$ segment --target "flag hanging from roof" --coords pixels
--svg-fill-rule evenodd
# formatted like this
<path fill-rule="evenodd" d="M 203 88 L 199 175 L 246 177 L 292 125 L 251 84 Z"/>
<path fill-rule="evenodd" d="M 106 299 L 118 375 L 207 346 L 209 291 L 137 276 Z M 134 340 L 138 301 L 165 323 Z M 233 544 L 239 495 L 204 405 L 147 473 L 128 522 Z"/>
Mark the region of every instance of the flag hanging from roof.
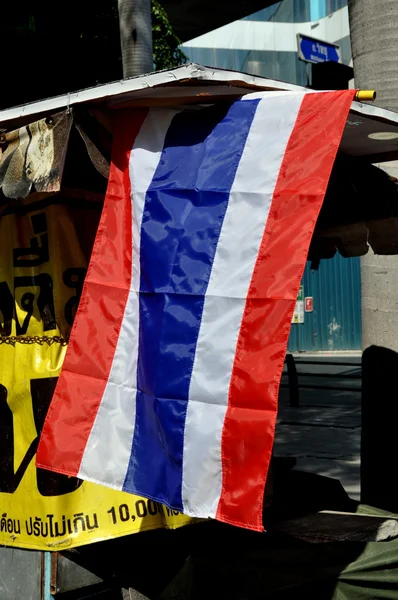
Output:
<path fill-rule="evenodd" d="M 150 498 L 193 516 L 210 518 L 261 531 L 263 494 L 273 444 L 279 384 L 294 307 L 314 227 L 355 91 L 317 93 L 277 92 L 250 94 L 232 104 L 178 111 L 167 109 L 121 112 L 117 120 L 110 177 L 103 212 L 65 361 L 42 433 L 37 460 L 38 466 Z"/>

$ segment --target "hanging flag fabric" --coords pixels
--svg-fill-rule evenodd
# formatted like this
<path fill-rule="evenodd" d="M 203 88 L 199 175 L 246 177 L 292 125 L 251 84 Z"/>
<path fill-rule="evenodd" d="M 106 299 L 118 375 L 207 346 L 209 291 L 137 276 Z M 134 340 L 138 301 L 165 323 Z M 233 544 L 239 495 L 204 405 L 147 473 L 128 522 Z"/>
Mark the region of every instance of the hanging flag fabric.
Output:
<path fill-rule="evenodd" d="M 354 90 L 316 93 L 278 92 L 251 94 L 234 103 L 187 110 L 154 109 L 119 113 L 116 125 L 110 178 L 104 208 L 65 361 L 41 436 L 37 466 L 147 497 L 192 516 L 207 517 L 262 531 L 262 507 L 265 483 L 273 445 L 279 384 L 293 312 L 312 234 L 354 94 Z"/>

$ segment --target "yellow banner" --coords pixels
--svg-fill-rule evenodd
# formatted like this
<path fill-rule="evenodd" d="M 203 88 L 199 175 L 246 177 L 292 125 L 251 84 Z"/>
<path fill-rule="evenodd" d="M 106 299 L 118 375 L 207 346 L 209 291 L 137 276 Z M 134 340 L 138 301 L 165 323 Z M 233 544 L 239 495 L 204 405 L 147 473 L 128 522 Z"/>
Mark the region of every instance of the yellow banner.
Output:
<path fill-rule="evenodd" d="M 193 522 L 189 518 L 149 500 L 72 478 L 36 468 L 35 457 L 39 437 L 66 351 L 68 338 L 80 295 L 102 205 L 95 196 L 70 193 L 65 194 L 33 196 L 25 201 L 2 210 L 0 224 L 0 544 L 42 550 L 60 550 L 111 538 L 162 527 L 175 528 Z"/>

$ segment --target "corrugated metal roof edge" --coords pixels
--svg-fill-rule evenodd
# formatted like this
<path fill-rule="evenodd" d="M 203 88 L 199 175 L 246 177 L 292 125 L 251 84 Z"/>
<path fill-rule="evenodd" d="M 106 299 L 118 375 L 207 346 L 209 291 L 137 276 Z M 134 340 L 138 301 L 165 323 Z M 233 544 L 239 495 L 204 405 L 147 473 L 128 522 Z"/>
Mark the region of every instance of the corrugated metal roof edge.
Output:
<path fill-rule="evenodd" d="M 192 80 L 225 83 L 232 82 L 236 85 L 242 84 L 243 86 L 255 89 L 265 87 L 277 90 L 303 90 L 303 87 L 234 71 L 208 67 L 193 63 L 189 63 L 179 67 L 138 76 L 69 93 L 18 106 L 5 109 L 0 111 L 0 126 L 8 122 L 47 112 L 52 112 L 79 104 L 103 100 L 107 98 L 121 95 L 150 88 L 166 86 L 173 83 L 183 84 L 185 80 Z"/>
<path fill-rule="evenodd" d="M 305 90 L 304 87 L 235 71 L 203 66 L 195 63 L 190 63 L 170 69 L 147 74 L 89 88 L 38 101 L 24 105 L 13 107 L 0 111 L 0 128 L 6 126 L 11 120 L 16 128 L 19 120 L 24 121 L 29 117 L 57 111 L 77 105 L 104 100 L 115 97 L 157 87 L 167 86 L 173 83 L 182 86 L 189 81 L 195 80 L 199 82 L 210 83 L 231 84 L 253 90 L 263 89 L 292 91 Z M 382 109 L 373 105 L 353 102 L 351 112 L 394 124 L 398 124 L 398 113 Z"/>

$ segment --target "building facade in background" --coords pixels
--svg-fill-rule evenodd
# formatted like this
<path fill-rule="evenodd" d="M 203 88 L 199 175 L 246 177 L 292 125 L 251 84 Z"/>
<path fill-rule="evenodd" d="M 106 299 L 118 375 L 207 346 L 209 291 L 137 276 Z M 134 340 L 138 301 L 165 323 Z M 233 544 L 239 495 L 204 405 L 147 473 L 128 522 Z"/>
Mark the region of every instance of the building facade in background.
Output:
<path fill-rule="evenodd" d="M 185 43 L 182 48 L 190 61 L 209 66 L 235 70 L 305 86 L 311 83 L 311 66 L 298 59 L 297 44 L 297 34 L 303 34 L 324 41 L 340 45 L 343 64 L 352 66 L 347 0 L 283 0 L 243 19 L 229 24 Z M 322 261 L 318 270 L 312 271 L 308 263 L 303 279 L 304 296 L 313 300 L 306 305 L 313 308 L 312 312 L 304 312 L 304 323 L 293 323 L 288 347 L 292 351 L 324 351 L 355 350 L 361 348 L 361 311 L 359 258 L 345 259 L 337 255 L 333 259 Z"/>
<path fill-rule="evenodd" d="M 339 44 L 341 48 L 343 63 L 351 66 L 351 52 L 347 0 L 283 0 L 241 20 L 231 23 L 185 43 L 182 47 L 189 60 L 201 64 L 240 71 L 302 85 L 309 84 L 310 72 L 306 64 L 298 59 L 297 50 L 297 34 L 301 33 L 321 40 Z"/>

